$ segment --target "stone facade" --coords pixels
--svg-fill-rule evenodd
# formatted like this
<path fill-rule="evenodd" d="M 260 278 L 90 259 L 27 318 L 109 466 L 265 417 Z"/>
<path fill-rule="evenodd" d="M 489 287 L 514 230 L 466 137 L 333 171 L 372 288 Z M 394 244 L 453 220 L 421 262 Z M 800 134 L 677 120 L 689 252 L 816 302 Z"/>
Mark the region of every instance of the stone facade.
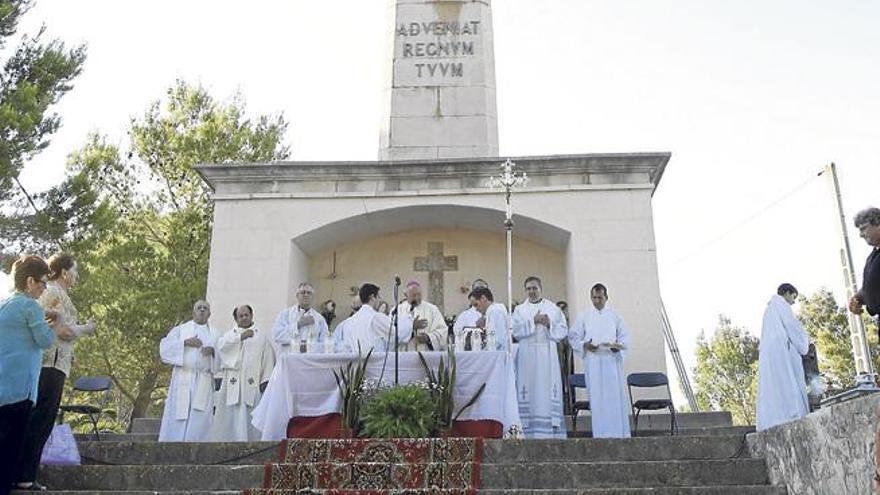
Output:
<path fill-rule="evenodd" d="M 477 277 L 488 278 L 499 301 L 506 301 L 506 271 L 503 239 L 504 195 L 485 186 L 490 176 L 497 175 L 502 159 L 456 159 L 401 162 L 300 162 L 200 166 L 199 171 L 214 190 L 215 206 L 207 296 L 219 316 L 237 304 L 252 304 L 258 326 L 268 329 L 278 311 L 292 303 L 297 282 L 308 279 L 317 286 L 316 301 L 332 296 L 343 307 L 348 287 L 372 280 L 383 288 L 383 297 L 390 297 L 390 280 L 395 273 L 426 282 L 428 273 L 414 271 L 414 258 L 426 256 L 429 242 L 444 242 L 445 254 L 457 256 L 458 270 L 444 272 L 446 311 L 452 315 L 464 304 L 461 287 Z M 573 155 L 512 158 L 531 177 L 528 187 L 514 194 L 514 273 L 519 278 L 528 270 L 546 280 L 547 297 L 568 302 L 570 319 L 588 307 L 588 289 L 598 281 L 610 288 L 611 304 L 624 316 L 635 342 L 627 360 L 626 371 L 666 371 L 663 337 L 660 326 L 660 298 L 651 199 L 669 158 L 667 153 Z M 514 280 L 514 297 L 522 301 L 521 280 Z M 332 266 L 333 251 L 336 255 L 336 271 Z"/>
<path fill-rule="evenodd" d="M 379 160 L 434 159 L 468 157 L 490 157 L 498 155 L 498 140 L 494 56 L 490 0 L 389 0 L 388 46 L 390 66 L 386 70 L 384 116 L 380 133 Z"/>
<path fill-rule="evenodd" d="M 874 394 L 821 409 L 809 415 L 805 419 L 785 424 L 760 432 L 748 435 L 748 446 L 751 456 L 766 458 L 772 484 L 788 485 L 789 493 L 801 495 L 824 495 L 837 494 L 868 495 L 873 493 L 872 476 L 874 471 L 873 452 L 878 413 L 880 409 L 880 394 Z"/>

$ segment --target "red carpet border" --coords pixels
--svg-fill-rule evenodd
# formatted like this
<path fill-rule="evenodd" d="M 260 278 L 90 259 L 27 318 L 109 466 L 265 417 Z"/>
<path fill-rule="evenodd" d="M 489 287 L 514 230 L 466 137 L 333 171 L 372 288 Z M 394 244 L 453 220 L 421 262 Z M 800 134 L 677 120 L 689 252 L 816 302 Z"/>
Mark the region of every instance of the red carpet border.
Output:
<path fill-rule="evenodd" d="M 432 494 L 443 495 L 474 494 L 478 488 L 482 448 L 482 438 L 438 438 L 434 439 L 287 439 L 280 443 L 280 464 L 266 464 L 263 488 L 243 491 L 245 495 L 277 495 L 300 494 L 341 495 L 411 495 Z"/>

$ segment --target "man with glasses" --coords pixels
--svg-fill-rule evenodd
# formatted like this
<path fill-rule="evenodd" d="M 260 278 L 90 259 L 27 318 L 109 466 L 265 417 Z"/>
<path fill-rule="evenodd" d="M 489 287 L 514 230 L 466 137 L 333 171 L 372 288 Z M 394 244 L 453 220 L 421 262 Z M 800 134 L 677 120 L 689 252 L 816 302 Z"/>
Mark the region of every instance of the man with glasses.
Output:
<path fill-rule="evenodd" d="M 314 296 L 314 287 L 308 282 L 304 281 L 299 284 L 296 294 L 297 304 L 280 312 L 277 317 L 273 326 L 274 343 L 278 346 L 279 356 L 294 352 L 306 352 L 307 342 L 320 344 L 318 348 L 323 349 L 322 345 L 328 334 L 328 326 L 326 321 L 317 310 L 312 307 Z"/>
<path fill-rule="evenodd" d="M 849 300 L 849 309 L 856 314 L 861 314 L 864 306 L 870 315 L 876 317 L 880 316 L 880 208 L 870 207 L 858 213 L 853 221 L 860 232 L 860 236 L 873 248 L 866 261 L 863 274 L 863 284 L 861 290 Z"/>
<path fill-rule="evenodd" d="M 864 267 L 862 288 L 849 300 L 849 308 L 852 313 L 860 315 L 865 307 L 868 313 L 877 319 L 878 329 L 880 331 L 880 208 L 870 207 L 859 212 L 854 219 L 855 226 L 859 229 L 860 235 L 868 245 L 873 248 L 867 259 Z M 878 494 L 880 494 L 880 428 L 878 428 L 875 439 L 875 471 L 874 478 Z"/>

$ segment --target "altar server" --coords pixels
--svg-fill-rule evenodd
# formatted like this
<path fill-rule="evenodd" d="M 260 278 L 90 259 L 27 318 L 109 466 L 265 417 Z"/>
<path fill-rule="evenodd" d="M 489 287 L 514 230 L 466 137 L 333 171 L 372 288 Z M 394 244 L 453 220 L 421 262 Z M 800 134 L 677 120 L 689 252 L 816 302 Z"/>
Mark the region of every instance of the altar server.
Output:
<path fill-rule="evenodd" d="M 595 284 L 589 293 L 593 307 L 580 315 L 569 332 L 569 340 L 575 355 L 583 359 L 591 410 L 592 434 L 594 438 L 627 438 L 631 436 L 629 418 L 630 406 L 627 394 L 623 363 L 630 344 L 629 334 L 620 315 L 607 306 L 608 295 L 607 288 L 602 284 Z"/>

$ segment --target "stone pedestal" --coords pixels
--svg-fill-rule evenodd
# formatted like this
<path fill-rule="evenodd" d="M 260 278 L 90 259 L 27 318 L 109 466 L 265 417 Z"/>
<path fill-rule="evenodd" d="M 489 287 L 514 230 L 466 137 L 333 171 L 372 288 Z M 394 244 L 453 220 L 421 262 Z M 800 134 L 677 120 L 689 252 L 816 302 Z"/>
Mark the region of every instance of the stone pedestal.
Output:
<path fill-rule="evenodd" d="M 401 160 L 498 156 L 498 141 L 494 59 L 490 0 L 390 0 L 389 5 L 389 37 L 388 50 L 393 53 L 390 66 L 386 70 L 387 79 L 384 93 L 386 114 L 381 126 L 379 160 Z"/>

